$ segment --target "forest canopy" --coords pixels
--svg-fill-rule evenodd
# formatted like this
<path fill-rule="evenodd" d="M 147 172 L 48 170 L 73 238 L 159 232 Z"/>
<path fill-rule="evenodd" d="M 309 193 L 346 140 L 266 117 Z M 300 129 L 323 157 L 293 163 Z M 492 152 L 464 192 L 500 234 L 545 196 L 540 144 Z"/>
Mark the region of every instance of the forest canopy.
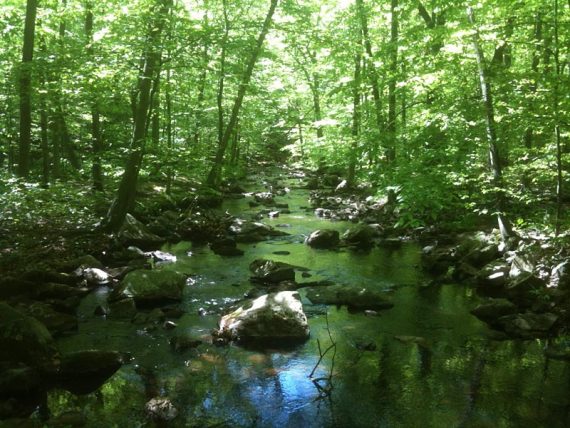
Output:
<path fill-rule="evenodd" d="M 395 227 L 412 228 L 436 222 L 478 223 L 493 213 L 508 213 L 512 224 L 559 230 L 562 221 L 566 179 L 568 90 L 568 7 L 567 2 L 505 1 L 460 2 L 443 0 L 404 1 L 184 0 L 96 1 L 83 0 L 5 0 L 0 8 L 1 53 L 0 167 L 3 193 L 18 192 L 16 184 L 53 187 L 63 183 L 89 183 L 96 192 L 117 195 L 105 223 L 115 229 L 135 202 L 132 190 L 140 178 L 169 187 L 179 179 L 193 179 L 215 188 L 223 181 L 243 176 L 253 159 L 288 160 L 308 168 L 335 171 L 350 187 L 371 186 L 379 196 L 396 190 L 400 214 Z"/>

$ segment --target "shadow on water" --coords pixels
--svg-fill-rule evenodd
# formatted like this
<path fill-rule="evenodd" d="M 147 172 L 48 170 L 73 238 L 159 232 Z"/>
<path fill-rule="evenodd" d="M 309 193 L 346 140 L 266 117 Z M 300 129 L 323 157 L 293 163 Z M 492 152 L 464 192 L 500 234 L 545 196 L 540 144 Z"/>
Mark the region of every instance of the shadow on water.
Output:
<path fill-rule="evenodd" d="M 82 397 L 59 391 L 50 392 L 48 403 L 53 415 L 80 409 L 87 417 L 87 426 L 154 426 L 145 417 L 144 406 L 150 395 L 161 395 L 170 399 L 179 412 L 178 417 L 166 426 L 355 427 L 522 427 L 562 427 L 570 425 L 570 368 L 567 362 L 544 359 L 544 341 L 490 341 L 488 328 L 468 313 L 478 300 L 471 289 L 456 284 L 422 287 L 425 279 L 419 267 L 421 250 L 414 244 L 406 243 L 397 248 L 375 248 L 367 252 L 314 250 L 302 244 L 304 237 L 317 228 L 330 227 L 343 231 L 348 223 L 323 221 L 300 209 L 306 202 L 307 192 L 295 191 L 280 199 L 289 204 L 291 212 L 276 219 L 265 219 L 268 224 L 286 224 L 289 236 L 255 244 L 239 244 L 246 254 L 242 257 L 226 259 L 213 254 L 208 249 L 183 242 L 164 248 L 178 256 L 178 263 L 163 267 L 192 275 L 183 304 L 185 314 L 174 331 L 145 328 L 127 321 L 98 319 L 91 316 L 95 295 L 85 302 L 85 315 L 77 335 L 60 339 L 60 347 L 65 351 L 88 347 L 129 351 L 137 364 L 124 366 L 97 392 Z M 298 282 L 328 279 L 340 284 L 350 284 L 388 291 L 395 307 L 371 317 L 361 312 L 351 313 L 344 308 L 315 306 L 301 293 L 311 330 L 311 338 L 303 344 L 289 349 L 254 349 L 237 346 L 217 347 L 211 344 L 210 332 L 217 324 L 221 308 L 241 298 L 250 286 L 248 266 L 251 261 L 263 257 L 309 268 L 310 278 L 297 277 Z M 323 398 L 309 377 L 318 360 L 317 338 L 325 347 L 329 340 L 324 310 L 328 311 L 328 326 L 337 345 L 331 394 Z M 202 339 L 201 345 L 183 352 L 174 353 L 168 342 L 172 336 L 181 333 Z M 234 213 L 250 214 L 246 200 L 232 200 L 224 207 Z M 314 377 L 328 377 L 331 361 L 327 356 L 318 366 Z M 152 373 L 151 380 L 140 373 Z M 274 254 L 276 250 L 290 253 Z"/>

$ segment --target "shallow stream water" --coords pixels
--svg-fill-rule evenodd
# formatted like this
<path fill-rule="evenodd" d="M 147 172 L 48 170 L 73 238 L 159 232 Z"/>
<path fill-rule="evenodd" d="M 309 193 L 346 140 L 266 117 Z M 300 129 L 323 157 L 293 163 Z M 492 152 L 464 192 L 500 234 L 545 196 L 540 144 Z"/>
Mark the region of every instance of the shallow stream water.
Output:
<path fill-rule="evenodd" d="M 134 357 L 133 363 L 124 366 L 99 391 L 82 397 L 58 390 L 49 393 L 48 403 L 53 416 L 74 410 L 86 415 L 88 427 L 131 427 L 154 426 L 192 427 L 222 426 L 235 427 L 570 427 L 570 368 L 567 362 L 544 359 L 544 341 L 494 341 L 488 328 L 468 312 L 479 302 L 472 289 L 456 284 L 424 287 L 428 279 L 420 267 L 420 247 L 413 243 L 376 247 L 369 252 L 316 250 L 303 244 L 304 237 L 317 228 L 347 229 L 351 224 L 320 219 L 301 208 L 307 205 L 308 192 L 299 188 L 299 179 L 283 179 L 292 192 L 276 200 L 289 204 L 291 213 L 262 221 L 281 227 L 290 235 L 254 244 L 238 244 L 246 255 L 232 258 L 217 256 L 206 247 L 183 241 L 163 248 L 177 256 L 177 263 L 161 266 L 191 275 L 182 306 L 185 312 L 176 330 L 148 329 L 128 321 L 106 320 L 92 315 L 95 305 L 106 296 L 104 289 L 90 295 L 82 305 L 79 333 L 58 340 L 63 351 L 91 348 L 126 351 Z M 250 289 L 248 264 L 256 258 L 268 258 L 307 268 L 312 277 L 304 278 L 297 272 L 298 282 L 326 279 L 339 283 L 385 290 L 395 306 L 374 316 L 348 312 L 346 308 L 312 305 L 300 290 L 312 333 L 308 342 L 291 349 L 251 350 L 235 345 L 220 347 L 211 345 L 210 331 L 218 324 L 220 307 L 239 299 Z M 177 419 L 160 426 L 145 417 L 145 381 L 137 367 L 153 372 L 159 393 L 170 399 L 179 412 Z M 206 342 L 195 349 L 176 354 L 170 347 L 169 338 L 184 331 Z M 225 201 L 224 209 L 245 219 L 260 209 L 249 209 L 248 198 Z M 320 361 L 313 378 L 331 378 L 319 381 L 323 391 L 308 377 L 319 360 L 318 343 L 324 351 L 333 339 L 337 346 L 333 363 L 332 350 Z M 275 251 L 291 253 L 278 256 Z"/>

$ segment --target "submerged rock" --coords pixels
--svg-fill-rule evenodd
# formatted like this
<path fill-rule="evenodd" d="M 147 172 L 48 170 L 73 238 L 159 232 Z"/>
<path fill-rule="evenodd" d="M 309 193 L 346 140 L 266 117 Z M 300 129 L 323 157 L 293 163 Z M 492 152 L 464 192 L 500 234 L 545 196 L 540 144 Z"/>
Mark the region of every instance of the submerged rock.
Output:
<path fill-rule="evenodd" d="M 499 298 L 497 299 L 490 299 L 486 302 L 477 306 L 470 312 L 476 317 L 487 323 L 492 324 L 502 316 L 513 314 L 517 312 L 517 308 L 515 304 L 508 300 L 503 298 Z"/>
<path fill-rule="evenodd" d="M 238 248 L 237 249 L 237 244 L 235 239 L 229 238 L 220 239 L 215 241 L 210 244 L 210 249 L 217 255 L 229 257 L 240 256 L 244 254 L 244 251 Z"/>
<path fill-rule="evenodd" d="M 252 280 L 256 282 L 275 284 L 284 281 L 295 281 L 295 274 L 294 267 L 286 263 L 262 259 L 257 259 L 252 262 L 249 267 L 254 276 Z"/>
<path fill-rule="evenodd" d="M 271 342 L 282 344 L 306 340 L 309 336 L 310 332 L 306 316 L 303 309 L 299 294 L 294 291 L 283 291 L 276 293 L 266 294 L 240 307 L 231 313 L 222 317 L 216 335 L 234 340 L 246 342 Z"/>
<path fill-rule="evenodd" d="M 160 422 L 168 422 L 174 420 L 178 415 L 178 410 L 174 406 L 170 400 L 170 399 L 162 397 L 155 397 L 148 401 L 145 405 L 145 412 L 148 418 Z"/>
<path fill-rule="evenodd" d="M 69 391 L 75 394 L 87 394 L 96 390 L 108 380 L 123 364 L 123 356 L 120 352 L 95 350 L 85 350 L 63 355 L 60 366 L 58 371 L 52 375 L 52 381 L 56 386 Z"/>
<path fill-rule="evenodd" d="M 321 229 L 313 232 L 308 236 L 306 240 L 306 244 L 314 248 L 328 249 L 335 248 L 339 243 L 339 232 L 335 230 L 329 229 Z"/>
<path fill-rule="evenodd" d="M 314 304 L 347 305 L 348 308 L 358 310 L 373 310 L 390 309 L 395 305 L 386 298 L 385 292 L 373 290 L 366 288 L 343 285 L 332 285 L 327 287 L 309 288 L 307 292 L 307 298 Z"/>
<path fill-rule="evenodd" d="M 119 288 L 113 291 L 110 297 L 111 301 L 121 300 L 125 298 L 133 298 L 137 306 L 156 306 L 175 301 L 180 301 L 182 298 L 184 287 L 186 283 L 186 276 L 178 272 L 166 270 L 137 270 L 127 274 L 123 280 Z"/>

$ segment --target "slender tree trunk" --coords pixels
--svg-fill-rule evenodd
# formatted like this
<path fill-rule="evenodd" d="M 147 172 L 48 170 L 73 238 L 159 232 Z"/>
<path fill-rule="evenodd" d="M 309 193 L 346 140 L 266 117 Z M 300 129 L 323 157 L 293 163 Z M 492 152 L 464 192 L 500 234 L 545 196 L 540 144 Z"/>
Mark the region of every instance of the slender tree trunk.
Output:
<path fill-rule="evenodd" d="M 169 63 L 168 61 L 169 66 L 166 71 L 166 86 L 165 90 L 166 112 L 166 126 L 167 148 L 167 179 L 166 192 L 170 194 L 174 171 L 172 165 L 173 138 L 172 113 L 172 105 L 171 82 L 171 75 L 170 60 Z M 171 53 L 169 50 L 168 55 L 169 60 L 171 59 Z"/>
<path fill-rule="evenodd" d="M 375 120 L 378 133 L 378 137 L 374 139 L 374 145 L 372 149 L 372 158 L 375 163 L 378 152 L 380 137 L 383 133 L 384 129 L 384 121 L 382 109 L 382 104 L 378 82 L 378 77 L 376 67 L 374 64 L 374 59 L 371 41 L 369 33 L 368 24 L 367 13 L 364 6 L 364 0 L 356 0 L 357 11 L 360 19 L 362 33 L 366 54 L 366 62 L 365 62 L 368 78 L 371 86 L 375 109 Z"/>
<path fill-rule="evenodd" d="M 360 91 L 361 77 L 361 68 L 362 56 L 360 52 L 355 55 L 355 64 L 353 86 L 353 113 L 351 135 L 351 145 L 350 158 L 347 179 L 347 187 L 352 187 L 355 183 L 355 174 L 358 155 L 359 144 L 360 116 L 360 101 L 361 95 Z"/>
<path fill-rule="evenodd" d="M 217 102 L 218 118 L 218 147 L 221 146 L 224 135 L 224 110 L 223 105 L 225 76 L 226 54 L 229 32 L 229 22 L 227 10 L 227 0 L 223 0 L 222 3 L 223 7 L 224 25 L 224 33 L 221 45 L 220 66 L 220 70 L 218 80 Z"/>
<path fill-rule="evenodd" d="M 157 0 L 157 12 L 155 21 L 150 26 L 146 49 L 142 76 L 138 81 L 138 91 L 136 112 L 129 154 L 124 172 L 122 176 L 117 195 L 109 210 L 103 226 L 107 231 L 118 231 L 122 225 L 128 212 L 134 207 L 136 189 L 140 167 L 142 163 L 146 125 L 150 103 L 152 80 L 159 68 L 161 55 L 160 46 L 161 33 L 173 0 Z"/>
<path fill-rule="evenodd" d="M 559 100 L 560 94 L 560 89 L 559 84 L 561 76 L 560 50 L 559 43 L 559 0 L 554 0 L 554 55 L 556 75 L 554 79 L 553 98 L 553 106 L 555 122 L 554 130 L 556 145 L 557 172 L 556 189 L 556 213 L 555 232 L 557 236 L 560 233 L 562 209 L 563 189 L 562 162 L 561 126 L 560 113 L 560 104 Z"/>
<path fill-rule="evenodd" d="M 396 86 L 398 67 L 398 39 L 399 35 L 398 12 L 398 0 L 391 0 L 391 27 L 390 50 L 390 77 L 388 87 L 388 122 L 387 127 L 389 142 L 388 140 L 387 159 L 390 163 L 396 161 L 396 109 L 397 105 L 396 94 Z"/>
<path fill-rule="evenodd" d="M 297 122 L 298 131 L 299 137 L 299 142 L 301 158 L 301 162 L 304 166 L 305 162 L 304 143 L 303 132 L 302 123 L 300 117 Z"/>
<path fill-rule="evenodd" d="M 313 99 L 314 114 L 316 126 L 316 134 L 318 139 L 322 139 L 324 136 L 324 132 L 321 124 L 320 123 L 322 119 L 322 115 L 320 93 L 321 90 L 320 85 L 320 79 L 316 71 L 312 76 L 312 83 L 311 87 L 312 91 Z"/>
<path fill-rule="evenodd" d="M 534 39 L 535 46 L 532 58 L 531 69 L 533 73 L 533 78 L 535 80 L 531 85 L 530 90 L 533 97 L 537 89 L 536 78 L 537 80 L 540 61 L 540 52 L 541 48 L 540 46 L 542 39 L 542 17 L 541 13 L 537 13 L 535 18 L 534 35 L 533 39 Z M 524 136 L 524 142 L 527 149 L 531 149 L 533 145 L 534 135 L 534 129 L 532 125 L 526 128 Z M 530 107 L 532 110 L 532 103 L 530 103 Z"/>
<path fill-rule="evenodd" d="M 253 72 L 254 67 L 271 24 L 273 15 L 278 4 L 278 0 L 271 0 L 271 4 L 251 56 L 241 81 L 228 124 L 225 129 L 223 137 L 218 147 L 214 162 L 207 179 L 207 184 L 211 186 L 216 186 L 219 182 L 221 178 L 221 171 L 226 148 L 235 126 L 237 123 L 239 114 L 243 100 Z"/>
<path fill-rule="evenodd" d="M 151 120 L 149 121 L 151 125 L 151 143 L 154 148 L 158 150 L 159 145 L 160 141 L 160 76 L 161 75 L 157 74 L 154 79 L 152 88 L 151 93 L 151 101 L 150 112 Z"/>
<path fill-rule="evenodd" d="M 50 164 L 49 144 L 48 135 L 48 118 L 46 97 L 45 93 L 48 92 L 45 90 L 46 82 L 45 76 L 42 72 L 41 81 L 41 86 L 44 90 L 40 97 L 40 125 L 41 141 L 42 163 L 42 187 L 46 188 L 49 186 Z"/>
<path fill-rule="evenodd" d="M 19 85 L 20 107 L 20 124 L 19 147 L 18 175 L 23 178 L 29 177 L 30 165 L 31 130 L 32 120 L 32 104 L 31 100 L 32 90 L 32 66 L 34 45 L 36 16 L 38 4 L 38 0 L 27 0 L 26 12 L 22 56 L 22 60 L 20 70 Z"/>
<path fill-rule="evenodd" d="M 474 28 L 473 45 L 476 54 L 480 86 L 482 98 L 485 110 L 487 142 L 488 141 L 489 162 L 493 178 L 494 185 L 496 189 L 500 189 L 496 195 L 496 204 L 497 204 L 499 228 L 504 240 L 512 236 L 512 228 L 507 218 L 504 213 L 504 198 L 501 192 L 503 187 L 502 178 L 502 168 L 499 153 L 492 95 L 492 90 L 488 75 L 483 51 L 480 45 L 479 38 L 479 33 L 476 27 L 474 14 L 472 8 L 470 6 L 467 11 L 469 21 Z"/>
<path fill-rule="evenodd" d="M 200 130 L 202 123 L 202 109 L 205 97 L 205 90 L 209 58 L 209 45 L 207 37 L 204 42 L 202 54 L 202 68 L 199 79 L 197 103 L 194 116 L 194 129 L 193 142 L 196 149 L 200 143 L 201 130 Z M 208 2 L 204 0 L 204 6 L 207 12 L 204 12 L 203 23 L 205 31 L 208 32 L 209 25 L 207 9 L 208 7 Z"/>
<path fill-rule="evenodd" d="M 102 158 L 103 144 L 101 132 L 100 115 L 98 105 L 98 95 L 94 93 L 91 101 L 91 132 L 93 159 L 92 160 L 92 172 L 93 189 L 96 191 L 104 191 L 104 183 L 102 169 Z M 94 19 L 92 10 L 93 6 L 91 0 L 86 2 L 85 31 L 87 44 L 86 51 L 91 61 L 95 62 L 95 58 L 93 44 L 93 23 Z"/>

